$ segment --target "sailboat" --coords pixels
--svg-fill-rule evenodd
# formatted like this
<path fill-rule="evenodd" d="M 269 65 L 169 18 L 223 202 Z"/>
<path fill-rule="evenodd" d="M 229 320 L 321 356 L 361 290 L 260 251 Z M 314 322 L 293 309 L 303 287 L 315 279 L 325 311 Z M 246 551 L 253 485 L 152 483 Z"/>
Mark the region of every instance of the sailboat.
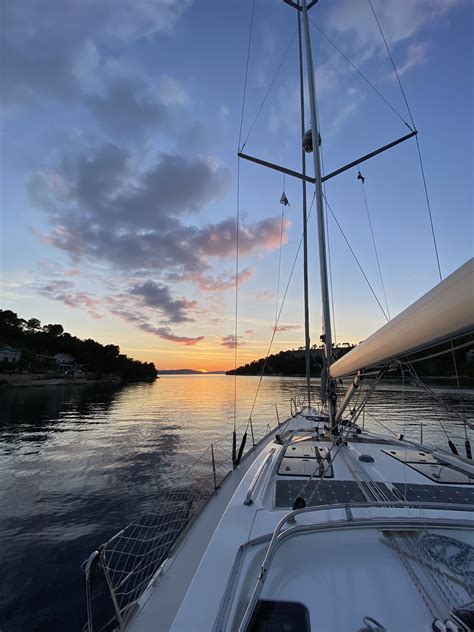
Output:
<path fill-rule="evenodd" d="M 322 403 L 319 407 L 311 398 L 308 370 L 306 398 L 293 400 L 291 417 L 279 421 L 245 453 L 245 437 L 238 448 L 235 431 L 225 468 L 214 444 L 205 455 L 209 478 L 165 494 L 160 503 L 94 551 L 85 565 L 87 620 L 85 631 L 116 630 L 131 632 L 201 632 L 408 631 L 463 632 L 474 629 L 474 466 L 467 434 L 464 457 L 450 440 L 446 449 L 368 430 L 359 422 L 371 394 L 387 371 L 402 370 L 417 378 L 413 358 L 426 358 L 428 354 L 453 353 L 471 343 L 474 329 L 474 258 L 466 263 L 343 357 L 334 362 L 329 293 L 318 115 L 308 13 L 317 0 L 284 0 L 298 16 L 301 87 L 304 49 L 312 126 L 308 134 L 302 117 L 302 174 L 242 154 L 243 157 L 302 179 L 304 200 L 307 182 L 314 183 L 318 230 L 325 368 L 322 378 Z M 417 134 L 413 128 L 409 135 L 348 165 L 348 169 Z M 307 264 L 305 256 L 306 354 L 309 359 Z M 306 175 L 305 151 L 313 153 L 314 179 Z M 97 614 L 97 584 L 109 607 Z M 307 215 L 304 206 L 305 248 Z"/>

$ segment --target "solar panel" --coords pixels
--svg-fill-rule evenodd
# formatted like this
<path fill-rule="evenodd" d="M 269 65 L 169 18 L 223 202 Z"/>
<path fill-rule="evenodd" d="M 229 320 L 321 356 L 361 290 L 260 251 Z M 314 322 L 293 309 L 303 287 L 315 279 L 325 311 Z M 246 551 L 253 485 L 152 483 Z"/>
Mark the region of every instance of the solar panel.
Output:
<path fill-rule="evenodd" d="M 472 489 L 457 486 L 442 487 L 435 485 L 410 484 L 406 486 L 406 501 L 442 503 L 448 504 L 452 503 L 459 504 L 464 504 L 474 506 L 474 490 Z M 402 483 L 395 483 L 394 486 L 405 498 L 405 485 Z"/>
<path fill-rule="evenodd" d="M 355 481 L 324 481 L 316 480 L 307 482 L 291 480 L 277 480 L 275 491 L 275 507 L 291 507 L 296 498 L 301 495 L 302 485 L 306 485 L 304 494 L 304 498 L 307 500 L 312 496 L 309 506 L 316 506 L 320 505 L 357 502 L 364 502 L 366 498 Z M 317 491 L 314 491 L 317 485 L 319 485 Z"/>

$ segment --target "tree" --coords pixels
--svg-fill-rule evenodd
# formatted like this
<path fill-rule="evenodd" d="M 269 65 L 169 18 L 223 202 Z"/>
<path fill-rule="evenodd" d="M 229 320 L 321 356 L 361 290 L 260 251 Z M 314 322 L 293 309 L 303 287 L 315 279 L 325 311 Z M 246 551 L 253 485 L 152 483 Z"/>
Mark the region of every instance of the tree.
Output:
<path fill-rule="evenodd" d="M 48 324 L 43 327 L 43 331 L 48 334 L 54 337 L 56 337 L 62 335 L 64 331 L 62 325 L 58 324 Z"/>
<path fill-rule="evenodd" d="M 41 323 L 39 319 L 35 318 L 31 318 L 26 322 L 26 326 L 29 331 L 36 331 L 40 329 L 41 329 Z"/>
<path fill-rule="evenodd" d="M 22 325 L 23 319 L 20 319 L 16 313 L 10 310 L 0 310 L 0 330 L 20 330 Z"/>
<path fill-rule="evenodd" d="M 109 356 L 113 358 L 115 358 L 119 357 L 120 351 L 120 347 L 117 345 L 109 344 L 104 347 L 104 349 L 105 353 Z"/>

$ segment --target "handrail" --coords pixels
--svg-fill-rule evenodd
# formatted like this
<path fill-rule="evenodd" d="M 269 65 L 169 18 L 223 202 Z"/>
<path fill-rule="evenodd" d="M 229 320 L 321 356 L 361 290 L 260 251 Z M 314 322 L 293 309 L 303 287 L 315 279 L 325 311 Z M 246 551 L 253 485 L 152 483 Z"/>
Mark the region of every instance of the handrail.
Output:
<path fill-rule="evenodd" d="M 265 458 L 263 462 L 259 467 L 253 479 L 247 492 L 246 497 L 243 504 L 249 506 L 253 503 L 252 499 L 252 495 L 259 481 L 260 477 L 270 462 L 276 448 L 273 448 L 268 454 Z"/>
<path fill-rule="evenodd" d="M 278 523 L 274 531 L 260 569 L 260 573 L 237 632 L 245 632 L 249 623 L 265 581 L 271 563 L 281 538 L 291 534 L 304 528 L 308 529 L 312 525 L 304 525 L 300 527 L 290 527 L 285 531 L 281 531 L 285 524 L 294 525 L 296 518 L 300 514 L 338 509 L 346 509 L 346 519 L 333 522 L 332 526 L 343 525 L 355 527 L 359 524 L 376 524 L 382 518 L 362 518 L 354 519 L 351 510 L 355 508 L 410 508 L 419 510 L 444 508 L 453 511 L 472 511 L 471 505 L 459 504 L 455 505 L 448 503 L 416 503 L 408 501 L 401 501 L 379 502 L 373 502 L 343 503 L 323 505 L 298 509 L 292 511 L 285 515 Z M 403 517 L 403 521 L 419 522 L 418 518 Z M 421 524 L 426 526 L 430 521 L 423 517 Z M 328 525 L 331 521 L 326 521 L 322 526 Z M 399 522 L 401 520 L 391 518 L 392 521 Z M 385 521 L 390 520 L 385 517 Z M 440 522 L 439 517 L 436 522 Z M 471 519 L 469 523 L 474 523 Z"/>

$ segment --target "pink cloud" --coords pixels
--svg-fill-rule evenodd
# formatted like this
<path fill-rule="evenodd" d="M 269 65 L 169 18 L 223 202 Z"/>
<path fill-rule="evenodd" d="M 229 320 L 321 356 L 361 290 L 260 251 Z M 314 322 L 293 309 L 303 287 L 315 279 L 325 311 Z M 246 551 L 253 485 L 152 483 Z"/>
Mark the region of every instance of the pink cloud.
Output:
<path fill-rule="evenodd" d="M 54 280 L 37 285 L 36 288 L 40 294 L 48 298 L 61 302 L 69 307 L 86 310 L 90 316 L 95 319 L 100 319 L 104 316 L 99 312 L 100 305 L 100 301 L 87 292 L 76 290 L 72 281 L 62 280 Z"/>
<path fill-rule="evenodd" d="M 227 290 L 235 287 L 235 274 L 228 277 L 221 276 L 219 277 L 215 277 L 197 272 L 190 276 L 191 280 L 196 283 L 200 290 L 206 292 L 214 292 Z M 238 276 L 238 282 L 239 286 L 246 281 L 252 276 L 253 272 L 252 268 L 246 268 L 240 272 Z"/>
<path fill-rule="evenodd" d="M 280 333 L 291 331 L 299 330 L 301 329 L 301 325 L 278 325 L 276 329 L 277 332 Z"/>

